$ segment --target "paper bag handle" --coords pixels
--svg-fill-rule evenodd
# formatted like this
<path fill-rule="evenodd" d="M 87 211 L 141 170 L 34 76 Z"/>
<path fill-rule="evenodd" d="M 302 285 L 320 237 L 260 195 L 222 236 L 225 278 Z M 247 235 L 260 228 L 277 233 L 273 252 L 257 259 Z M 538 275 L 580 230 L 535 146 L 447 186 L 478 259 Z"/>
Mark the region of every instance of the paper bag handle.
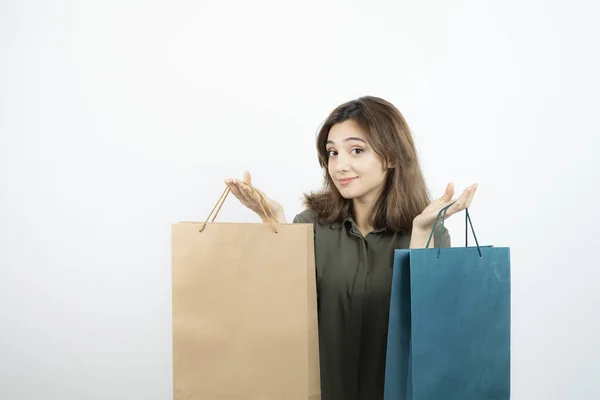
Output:
<path fill-rule="evenodd" d="M 428 240 L 425 248 L 429 248 L 429 245 L 435 231 L 435 229 L 441 216 L 442 222 L 442 228 L 440 234 L 440 246 L 438 250 L 438 259 L 441 251 L 441 245 L 443 237 L 444 228 L 444 224 L 447 210 L 454 204 L 454 202 L 441 209 L 438 213 Z M 475 240 L 479 256 L 482 257 L 482 254 L 469 213 L 468 208 L 466 208 L 465 211 L 466 216 L 465 225 L 465 247 L 468 247 L 468 227 L 470 226 Z"/>
<path fill-rule="evenodd" d="M 272 211 L 261 192 L 252 187 L 251 185 L 244 183 L 245 185 L 249 186 L 252 191 L 257 193 L 261 200 L 259 204 L 265 216 L 270 220 L 269 225 L 271 226 L 275 233 L 279 233 L 275 225 L 278 223 Z M 202 226 L 198 232 L 202 232 L 205 228 L 212 214 L 212 218 L 211 222 L 214 222 L 219 212 L 227 197 L 231 190 L 230 190 L 229 186 L 227 186 L 210 213 Z M 265 212 L 265 208 L 263 205 L 263 201 L 266 207 L 269 211 L 269 213 Z"/>

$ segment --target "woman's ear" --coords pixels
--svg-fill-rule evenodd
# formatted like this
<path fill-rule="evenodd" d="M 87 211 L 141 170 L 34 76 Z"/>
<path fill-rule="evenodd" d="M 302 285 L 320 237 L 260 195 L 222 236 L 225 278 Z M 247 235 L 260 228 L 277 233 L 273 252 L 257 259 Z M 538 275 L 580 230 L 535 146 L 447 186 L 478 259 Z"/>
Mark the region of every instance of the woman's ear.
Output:
<path fill-rule="evenodd" d="M 392 169 L 396 168 L 396 160 L 392 158 L 388 158 L 386 162 L 386 169 Z"/>

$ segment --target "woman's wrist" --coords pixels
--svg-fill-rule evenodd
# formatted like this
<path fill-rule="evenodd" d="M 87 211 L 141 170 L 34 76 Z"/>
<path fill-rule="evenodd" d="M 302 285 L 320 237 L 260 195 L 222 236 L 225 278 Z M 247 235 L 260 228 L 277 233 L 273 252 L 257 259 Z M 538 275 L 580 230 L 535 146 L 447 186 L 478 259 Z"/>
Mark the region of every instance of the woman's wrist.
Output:
<path fill-rule="evenodd" d="M 286 223 L 285 216 L 285 214 L 283 210 L 273 210 L 273 214 L 275 219 L 278 223 Z M 271 218 L 266 217 L 261 211 L 260 216 L 263 223 L 271 223 L 273 222 Z"/>
<path fill-rule="evenodd" d="M 430 235 L 431 229 L 427 230 L 417 224 L 413 223 L 413 228 L 411 234 L 411 239 L 410 243 L 409 248 L 413 249 L 420 248 L 425 248 Z"/>

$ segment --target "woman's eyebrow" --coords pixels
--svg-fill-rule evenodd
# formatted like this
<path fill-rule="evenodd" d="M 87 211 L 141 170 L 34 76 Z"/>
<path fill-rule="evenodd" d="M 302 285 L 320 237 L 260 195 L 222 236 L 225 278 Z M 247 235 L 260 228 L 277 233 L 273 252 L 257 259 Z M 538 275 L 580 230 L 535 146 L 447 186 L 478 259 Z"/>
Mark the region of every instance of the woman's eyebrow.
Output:
<path fill-rule="evenodd" d="M 366 141 L 364 139 L 357 137 L 349 137 L 345 139 L 344 138 L 344 142 L 350 141 L 352 140 L 356 140 L 362 142 L 366 144 Z M 333 141 L 329 140 L 325 143 L 330 144 L 336 144 Z"/>

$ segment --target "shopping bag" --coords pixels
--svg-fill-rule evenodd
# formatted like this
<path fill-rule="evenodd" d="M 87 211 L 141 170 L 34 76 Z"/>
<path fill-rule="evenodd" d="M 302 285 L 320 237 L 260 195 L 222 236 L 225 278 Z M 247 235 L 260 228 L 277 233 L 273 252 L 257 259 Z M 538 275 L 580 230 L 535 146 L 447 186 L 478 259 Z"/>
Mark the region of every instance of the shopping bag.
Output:
<path fill-rule="evenodd" d="M 425 249 L 395 250 L 391 295 L 385 382 L 385 400 L 483 400 L 487 399 L 504 400 L 510 399 L 510 251 L 508 247 L 479 246 L 467 208 L 465 224 L 470 225 L 476 243 L 474 247 L 465 246 L 453 248 L 428 248 L 433 232 Z M 448 205 L 437 216 L 443 223 Z"/>
<path fill-rule="evenodd" d="M 271 223 L 214 223 L 215 219 L 229 192 L 228 187 L 205 222 L 181 222 L 172 225 L 172 312 L 173 384 L 174 400 L 242 400 L 247 399 L 280 400 L 285 399 L 320 400 L 320 393 L 317 310 L 313 228 L 312 224 L 277 224 L 270 209 Z"/>

